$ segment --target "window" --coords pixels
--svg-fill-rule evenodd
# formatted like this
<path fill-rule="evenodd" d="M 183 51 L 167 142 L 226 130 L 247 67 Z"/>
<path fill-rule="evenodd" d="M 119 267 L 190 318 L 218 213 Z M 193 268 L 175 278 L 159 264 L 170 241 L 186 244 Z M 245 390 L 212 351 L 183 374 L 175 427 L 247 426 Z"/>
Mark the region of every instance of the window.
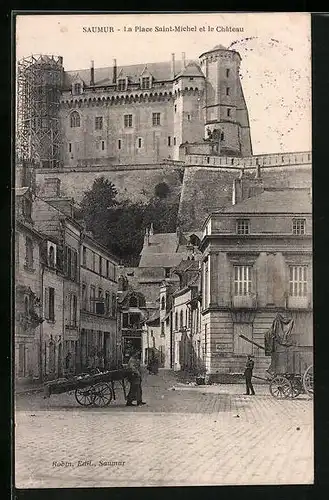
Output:
<path fill-rule="evenodd" d="M 251 276 L 252 270 L 251 266 L 243 265 L 234 266 L 234 296 L 245 296 L 251 294 Z"/>
<path fill-rule="evenodd" d="M 174 137 L 174 147 L 176 144 L 176 137 Z"/>
<path fill-rule="evenodd" d="M 70 143 L 69 142 L 68 147 L 69 153 L 73 152 L 72 151 L 72 144 Z"/>
<path fill-rule="evenodd" d="M 124 126 L 125 128 L 132 127 L 132 114 L 126 114 L 128 115 L 124 115 Z"/>
<path fill-rule="evenodd" d="M 209 303 L 209 299 L 210 295 L 209 290 L 210 283 L 209 278 L 209 259 L 207 258 L 203 263 L 203 306 L 204 308 L 208 307 Z"/>
<path fill-rule="evenodd" d="M 169 278 L 170 276 L 170 272 L 171 268 L 169 267 L 165 267 L 165 278 Z"/>
<path fill-rule="evenodd" d="M 49 256 L 48 254 L 49 260 L 49 267 L 54 268 L 55 266 L 55 255 L 54 248 L 55 247 L 51 246 L 49 248 Z"/>
<path fill-rule="evenodd" d="M 114 293 L 112 293 L 112 317 L 115 317 L 116 313 L 116 294 Z"/>
<path fill-rule="evenodd" d="M 33 242 L 31 238 L 27 237 L 26 238 L 26 250 L 25 263 L 27 268 L 32 269 L 33 267 Z"/>
<path fill-rule="evenodd" d="M 161 309 L 164 310 L 165 308 L 165 297 L 163 296 L 161 300 Z"/>
<path fill-rule="evenodd" d="M 177 111 L 177 105 L 175 105 L 174 108 L 175 114 Z"/>
<path fill-rule="evenodd" d="M 250 223 L 249 219 L 238 219 L 237 222 L 237 234 L 245 235 L 250 233 Z"/>
<path fill-rule="evenodd" d="M 87 286 L 84 282 L 82 285 L 82 309 L 86 311 L 87 309 Z"/>
<path fill-rule="evenodd" d="M 95 129 L 98 130 L 102 130 L 103 128 L 103 117 L 95 117 Z"/>
<path fill-rule="evenodd" d="M 191 120 L 191 116 L 189 113 L 187 116 L 187 120 L 190 121 Z"/>
<path fill-rule="evenodd" d="M 120 151 L 121 147 L 121 141 L 119 138 L 118 143 L 118 148 Z"/>
<path fill-rule="evenodd" d="M 76 95 L 81 94 L 81 83 L 75 83 L 73 86 L 73 94 Z"/>
<path fill-rule="evenodd" d="M 99 256 L 99 274 L 102 275 L 102 258 L 103 257 Z"/>
<path fill-rule="evenodd" d="M 96 271 L 96 255 L 93 251 L 92 256 L 92 270 L 95 271 Z"/>
<path fill-rule="evenodd" d="M 129 323 L 128 321 L 129 317 L 128 319 L 128 313 L 123 313 L 122 316 L 122 327 L 124 328 L 128 328 Z"/>
<path fill-rule="evenodd" d="M 152 125 L 155 126 L 159 126 L 160 124 L 160 113 L 153 113 L 152 116 Z"/>
<path fill-rule="evenodd" d="M 226 89 L 226 95 L 229 96 L 230 94 L 230 89 L 228 86 Z"/>
<path fill-rule="evenodd" d="M 124 79 L 119 79 L 118 82 L 118 90 L 120 91 L 124 91 L 126 88 L 126 80 Z"/>
<path fill-rule="evenodd" d="M 101 150 L 104 151 L 105 149 L 105 142 L 103 141 L 101 141 Z"/>
<path fill-rule="evenodd" d="M 82 264 L 85 268 L 87 264 L 87 256 L 86 254 L 87 250 L 85 246 L 83 246 L 82 251 Z"/>
<path fill-rule="evenodd" d="M 73 111 L 70 116 L 70 124 L 71 128 L 80 127 L 80 116 L 78 112 L 77 111 Z"/>
<path fill-rule="evenodd" d="M 110 294 L 111 293 L 107 292 L 105 294 L 105 314 L 108 316 L 110 313 Z"/>
<path fill-rule="evenodd" d="M 220 140 L 223 141 L 224 139 L 224 132 L 221 132 L 220 136 Z"/>
<path fill-rule="evenodd" d="M 146 89 L 150 88 L 150 78 L 148 77 L 142 77 L 141 83 L 141 87 L 142 89 Z"/>
<path fill-rule="evenodd" d="M 178 330 L 178 313 L 176 310 L 175 315 L 175 330 Z"/>
<path fill-rule="evenodd" d="M 74 294 L 70 294 L 70 308 L 69 325 L 75 327 L 77 324 L 77 296 Z"/>
<path fill-rule="evenodd" d="M 172 137 L 168 136 L 168 146 L 171 146 L 171 138 Z"/>
<path fill-rule="evenodd" d="M 98 290 L 98 298 L 102 298 L 103 296 L 103 291 L 100 287 Z"/>
<path fill-rule="evenodd" d="M 253 339 L 253 328 L 251 323 L 233 323 L 233 339 L 234 337 L 233 346 L 234 354 L 241 355 L 245 355 L 252 354 L 253 345 L 239 336 L 242 335 L 252 341 Z"/>
<path fill-rule="evenodd" d="M 132 296 L 129 301 L 129 307 L 138 307 L 138 301 L 137 297 L 133 296 Z"/>
<path fill-rule="evenodd" d="M 181 310 L 180 313 L 180 329 L 184 328 L 183 327 L 183 310 Z"/>
<path fill-rule="evenodd" d="M 110 261 L 106 260 L 106 276 L 108 279 L 109 275 L 109 262 Z"/>
<path fill-rule="evenodd" d="M 231 111 L 228 107 L 227 112 L 227 116 L 230 117 L 231 115 Z"/>
<path fill-rule="evenodd" d="M 45 287 L 45 317 L 47 320 L 54 321 L 55 319 L 55 289 L 51 287 L 47 287 L 46 289 Z"/>
<path fill-rule="evenodd" d="M 90 310 L 91 312 L 95 312 L 95 303 L 96 291 L 95 286 L 91 285 L 90 288 Z"/>
<path fill-rule="evenodd" d="M 297 297 L 307 297 L 307 266 L 289 266 L 289 292 L 290 296 Z"/>
<path fill-rule="evenodd" d="M 75 250 L 71 250 L 71 261 L 70 272 L 70 276 L 72 280 L 76 280 L 77 278 L 77 266 L 78 260 L 77 251 Z"/>
<path fill-rule="evenodd" d="M 226 69 L 226 77 L 228 78 L 230 74 L 230 69 Z"/>
<path fill-rule="evenodd" d="M 305 234 L 305 229 L 306 223 L 305 219 L 293 219 L 293 234 L 296 235 L 301 235 Z"/>
<path fill-rule="evenodd" d="M 138 138 L 138 148 L 141 148 L 142 146 L 142 138 Z"/>
<path fill-rule="evenodd" d="M 190 76 L 189 81 L 193 81 L 194 79 L 195 78 L 191 77 Z"/>

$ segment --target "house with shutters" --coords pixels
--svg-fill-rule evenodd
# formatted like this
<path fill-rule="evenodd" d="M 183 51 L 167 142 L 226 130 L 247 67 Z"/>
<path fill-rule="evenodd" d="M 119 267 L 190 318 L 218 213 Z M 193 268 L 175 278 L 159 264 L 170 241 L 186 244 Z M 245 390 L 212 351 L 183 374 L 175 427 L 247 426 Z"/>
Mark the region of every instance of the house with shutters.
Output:
<path fill-rule="evenodd" d="M 264 346 L 264 334 L 270 327 L 277 313 L 295 320 L 292 335 L 299 345 L 312 345 L 313 336 L 312 291 L 312 207 L 310 190 L 306 188 L 281 189 L 258 187 L 258 191 L 241 198 L 241 190 L 235 185 L 233 204 L 209 215 L 205 222 L 203 236 L 200 247 L 202 254 L 202 333 L 205 349 L 205 362 L 208 373 L 214 376 L 218 376 L 243 372 L 246 355 L 252 353 L 255 357 L 255 371 L 264 375 L 270 361 L 261 347 Z M 243 178 L 237 182 L 243 184 Z M 257 346 L 247 340 L 256 342 Z"/>

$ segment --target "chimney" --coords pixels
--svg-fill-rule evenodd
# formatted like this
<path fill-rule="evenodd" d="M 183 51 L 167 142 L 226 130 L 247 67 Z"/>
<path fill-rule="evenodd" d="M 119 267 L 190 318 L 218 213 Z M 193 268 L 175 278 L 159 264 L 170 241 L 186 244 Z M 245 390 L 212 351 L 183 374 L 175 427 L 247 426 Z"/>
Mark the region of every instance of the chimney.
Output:
<path fill-rule="evenodd" d="M 172 56 L 171 63 L 171 78 L 174 79 L 175 75 L 175 54 L 173 53 L 170 55 Z"/>
<path fill-rule="evenodd" d="M 232 199 L 232 205 L 234 205 L 242 201 L 242 179 L 240 178 L 233 180 Z"/>
<path fill-rule="evenodd" d="M 94 72 L 94 62 L 92 59 L 91 63 L 90 74 L 90 86 L 94 86 L 95 85 Z"/>
<path fill-rule="evenodd" d="M 185 52 L 182 52 L 182 62 L 183 70 L 186 66 L 186 56 Z"/>
<path fill-rule="evenodd" d="M 115 59 L 113 59 L 113 78 L 112 83 L 116 84 L 117 82 L 117 60 Z"/>

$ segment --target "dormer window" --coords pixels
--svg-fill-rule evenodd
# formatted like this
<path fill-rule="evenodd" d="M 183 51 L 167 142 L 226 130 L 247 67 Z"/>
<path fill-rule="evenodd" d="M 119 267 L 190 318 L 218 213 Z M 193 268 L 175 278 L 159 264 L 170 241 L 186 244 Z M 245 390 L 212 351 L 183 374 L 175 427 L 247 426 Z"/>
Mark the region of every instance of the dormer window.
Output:
<path fill-rule="evenodd" d="M 149 89 L 150 87 L 150 77 L 142 77 L 141 80 L 141 88 L 144 89 Z"/>
<path fill-rule="evenodd" d="M 73 95 L 80 95 L 82 92 L 82 85 L 79 81 L 78 83 L 74 83 L 73 86 L 72 91 Z"/>
<path fill-rule="evenodd" d="M 126 79 L 123 78 L 122 80 L 121 77 L 118 81 L 118 91 L 122 91 L 126 90 Z"/>

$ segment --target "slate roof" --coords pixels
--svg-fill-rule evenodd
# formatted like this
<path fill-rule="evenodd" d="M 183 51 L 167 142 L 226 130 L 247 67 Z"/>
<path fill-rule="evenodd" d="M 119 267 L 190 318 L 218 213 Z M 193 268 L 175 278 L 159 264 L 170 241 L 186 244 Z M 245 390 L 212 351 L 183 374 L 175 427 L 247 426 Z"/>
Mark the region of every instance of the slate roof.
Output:
<path fill-rule="evenodd" d="M 252 197 L 234 205 L 225 207 L 220 211 L 227 213 L 312 213 L 312 207 L 309 189 L 294 189 L 294 188 L 278 190 L 268 188 L 261 194 Z"/>
<path fill-rule="evenodd" d="M 186 65 L 186 67 L 176 76 L 193 77 L 200 77 L 200 76 L 204 78 L 205 76 L 202 71 L 200 67 L 197 63 L 193 62 L 191 62 Z"/>
<path fill-rule="evenodd" d="M 117 66 L 117 73 L 118 77 L 122 77 L 129 76 L 131 83 L 139 83 L 139 78 L 144 70 L 148 71 L 153 77 L 155 80 L 160 81 L 172 80 L 171 69 L 171 61 L 169 60 L 165 62 L 146 63 L 124 66 Z M 77 75 L 81 78 L 86 85 L 89 85 L 90 81 L 90 68 L 86 69 L 81 69 L 69 71 L 65 71 L 64 76 L 64 88 L 70 88 Z M 95 86 L 108 85 L 113 83 L 113 66 L 94 69 L 94 76 Z M 182 61 L 178 60 L 175 63 L 175 73 L 178 74 L 183 69 L 183 65 Z"/>

